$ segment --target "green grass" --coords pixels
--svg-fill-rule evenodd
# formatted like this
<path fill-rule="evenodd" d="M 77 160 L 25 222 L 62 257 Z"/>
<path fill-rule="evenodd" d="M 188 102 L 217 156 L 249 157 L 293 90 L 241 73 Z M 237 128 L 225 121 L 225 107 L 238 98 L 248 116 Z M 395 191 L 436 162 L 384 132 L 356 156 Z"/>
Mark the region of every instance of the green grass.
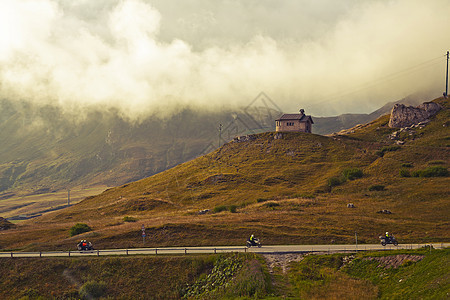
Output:
<path fill-rule="evenodd" d="M 348 255 L 339 254 L 322 256 L 318 255 L 310 255 L 300 262 L 292 264 L 289 277 L 294 294 L 303 299 L 317 298 L 342 299 L 446 299 L 450 290 L 450 279 L 448 275 L 450 271 L 450 249 L 440 250 L 424 250 L 406 251 L 376 252 Z M 411 255 L 421 255 L 425 257 L 421 260 L 416 262 L 412 261 L 405 261 L 397 267 L 385 267 L 377 261 L 367 259 L 372 257 L 383 258 L 402 254 Z"/>
<path fill-rule="evenodd" d="M 365 254 L 360 256 L 345 268 L 344 272 L 354 277 L 361 279 L 368 280 L 379 288 L 378 295 L 380 299 L 443 299 L 447 298 L 450 291 L 450 279 L 448 275 L 450 272 L 450 249 L 428 251 L 428 248 L 421 251 L 412 251 L 404 253 L 424 255 L 423 260 L 416 262 L 406 262 L 397 268 L 392 268 L 378 267 L 379 263 L 375 261 L 364 260 L 365 257 L 372 256 L 374 254 Z M 395 256 L 399 252 L 390 254 Z"/>
<path fill-rule="evenodd" d="M 92 296 L 100 296 L 110 299 L 180 299 L 188 295 L 204 296 L 200 299 L 208 299 L 212 296 L 220 298 L 224 295 L 231 297 L 253 297 L 257 295 L 265 295 L 269 288 L 268 278 L 264 273 L 260 262 L 251 254 L 223 254 L 219 255 L 202 255 L 146 257 L 136 256 L 132 257 L 96 258 L 20 258 L 12 260 L 4 259 L 0 260 L 0 271 L 2 278 L 0 285 L 0 293 L 4 299 L 17 299 L 27 296 L 31 299 L 79 299 L 88 292 Z"/>

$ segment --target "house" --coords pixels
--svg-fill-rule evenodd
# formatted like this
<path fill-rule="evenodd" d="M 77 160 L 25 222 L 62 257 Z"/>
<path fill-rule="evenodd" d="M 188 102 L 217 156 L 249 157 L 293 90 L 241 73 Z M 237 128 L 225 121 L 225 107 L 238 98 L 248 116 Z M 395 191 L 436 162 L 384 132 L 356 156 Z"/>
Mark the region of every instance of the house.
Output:
<path fill-rule="evenodd" d="M 312 133 L 312 124 L 315 124 L 310 116 L 305 115 L 303 108 L 301 109 L 299 114 L 283 114 L 280 118 L 276 120 L 276 132 L 303 132 Z"/>

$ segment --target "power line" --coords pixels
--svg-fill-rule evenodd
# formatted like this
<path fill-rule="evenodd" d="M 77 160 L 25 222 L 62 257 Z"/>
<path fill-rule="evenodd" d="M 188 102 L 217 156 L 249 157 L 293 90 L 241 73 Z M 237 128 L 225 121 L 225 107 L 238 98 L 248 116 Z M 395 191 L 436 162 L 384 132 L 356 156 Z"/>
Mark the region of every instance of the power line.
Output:
<path fill-rule="evenodd" d="M 446 54 L 426 61 L 411 67 L 402 70 L 394 73 L 389 74 L 374 80 L 362 84 L 346 90 L 346 91 L 333 94 L 324 97 L 324 100 L 316 102 L 318 104 L 341 98 L 345 96 L 350 95 L 365 89 L 377 86 L 381 83 L 393 80 L 429 67 L 442 63 L 443 58 L 447 56 Z"/>

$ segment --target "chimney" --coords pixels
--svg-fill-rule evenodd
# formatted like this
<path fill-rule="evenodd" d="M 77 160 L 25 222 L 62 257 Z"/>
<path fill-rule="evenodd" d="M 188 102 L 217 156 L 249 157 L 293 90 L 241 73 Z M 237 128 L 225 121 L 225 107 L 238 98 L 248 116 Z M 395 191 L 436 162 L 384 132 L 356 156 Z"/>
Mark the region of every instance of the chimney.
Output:
<path fill-rule="evenodd" d="M 300 109 L 300 114 L 304 114 L 304 109 Z"/>

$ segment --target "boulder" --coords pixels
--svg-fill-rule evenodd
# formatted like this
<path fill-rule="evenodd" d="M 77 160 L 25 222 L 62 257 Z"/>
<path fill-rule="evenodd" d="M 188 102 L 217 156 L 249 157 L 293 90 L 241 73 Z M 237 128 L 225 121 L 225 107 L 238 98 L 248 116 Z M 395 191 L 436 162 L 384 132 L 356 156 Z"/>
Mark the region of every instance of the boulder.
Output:
<path fill-rule="evenodd" d="M 395 104 L 391 112 L 389 123 L 389 127 L 394 128 L 400 128 L 407 127 L 415 125 L 422 123 L 421 125 L 429 122 L 429 118 L 433 116 L 442 109 L 442 106 L 437 103 L 431 102 L 426 102 L 416 107 L 408 106 L 401 104 Z"/>

